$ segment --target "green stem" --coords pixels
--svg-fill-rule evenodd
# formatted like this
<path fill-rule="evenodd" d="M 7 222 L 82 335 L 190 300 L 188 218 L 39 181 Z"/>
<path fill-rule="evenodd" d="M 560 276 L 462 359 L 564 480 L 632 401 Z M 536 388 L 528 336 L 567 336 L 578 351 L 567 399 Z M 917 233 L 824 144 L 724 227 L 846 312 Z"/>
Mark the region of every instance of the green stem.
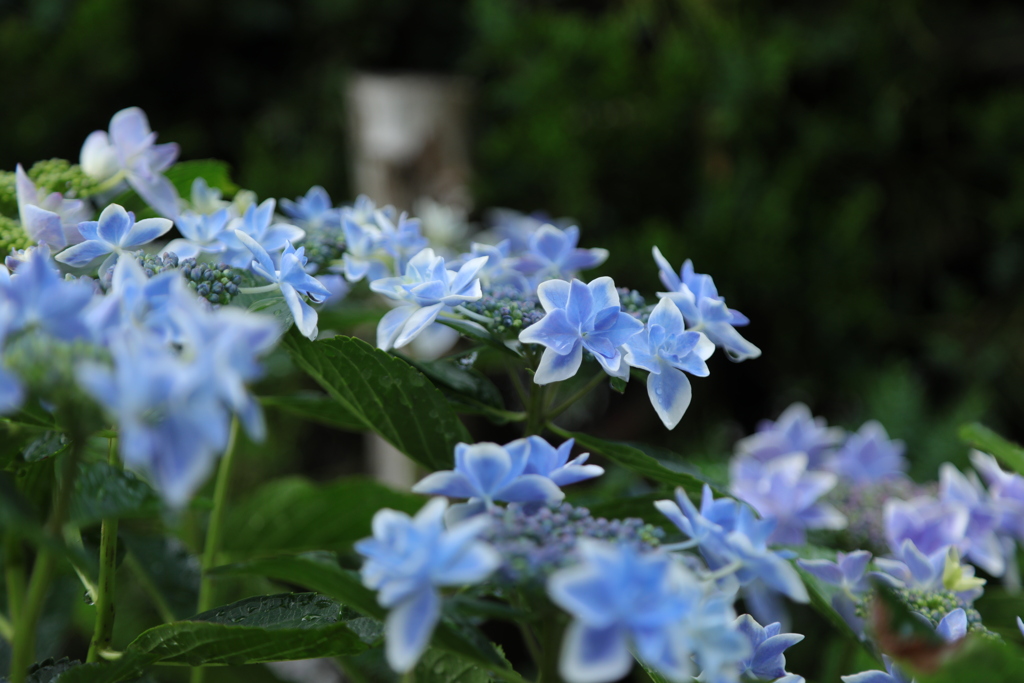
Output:
<path fill-rule="evenodd" d="M 51 544 L 43 544 L 38 552 L 19 617 L 15 624 L 12 646 L 10 683 L 25 683 L 29 668 L 35 661 L 36 629 L 55 569 L 58 553 Z M 57 484 L 57 492 L 55 504 L 47 525 L 47 533 L 57 545 L 63 541 L 61 532 L 68 514 L 78 462 L 85 445 L 83 438 L 74 437 L 68 453 L 64 456 L 61 476 Z"/>
<path fill-rule="evenodd" d="M 527 412 L 527 418 L 524 431 L 524 436 L 540 434 L 545 424 L 544 413 L 546 391 L 547 387 L 542 385 L 532 384 L 530 388 Z"/>
<path fill-rule="evenodd" d="M 544 620 L 542 639 L 543 649 L 538 683 L 562 683 L 558 671 L 559 655 L 563 632 L 563 621 L 554 615 L 549 615 Z"/>
<path fill-rule="evenodd" d="M 0 615 L 0 637 L 10 643 L 13 639 L 14 629 L 13 631 L 13 626 L 7 618 Z"/>
<path fill-rule="evenodd" d="M 570 407 L 577 401 L 592 391 L 607 377 L 603 372 L 599 372 L 583 387 L 566 400 L 550 411 L 546 416 L 546 420 L 550 420 L 557 417 Z"/>
<path fill-rule="evenodd" d="M 124 180 L 126 175 L 124 171 L 118 171 L 115 175 L 98 185 L 92 189 L 92 194 L 101 194 L 104 192 L 114 189 Z"/>
<path fill-rule="evenodd" d="M 219 465 L 215 487 L 213 503 L 202 560 L 202 575 L 198 600 L 197 613 L 208 611 L 214 606 L 214 588 L 209 571 L 216 566 L 222 538 L 224 519 L 226 515 L 226 500 L 238 431 L 238 419 L 233 417 L 227 447 Z M 192 670 L 191 683 L 201 683 L 204 676 L 204 668 L 195 666 Z"/>
<path fill-rule="evenodd" d="M 101 652 L 110 649 L 114 618 L 114 606 L 117 548 L 117 540 L 118 518 L 103 519 L 101 527 L 100 560 L 99 582 L 97 588 L 95 628 L 86 659 L 89 663 L 99 661 Z M 115 467 L 119 465 L 116 446 L 116 438 L 111 438 L 108 456 L 108 464 Z"/>
<path fill-rule="evenodd" d="M 8 533 L 5 539 L 5 555 L 4 559 L 5 581 L 7 586 L 9 615 L 11 623 L 17 623 L 20 615 L 26 590 L 26 581 L 24 559 L 24 549 L 20 540 L 14 533 Z"/>
<path fill-rule="evenodd" d="M 150 597 L 161 618 L 166 624 L 175 621 L 176 617 L 165 599 L 161 593 L 133 553 L 127 551 L 124 558 L 124 563 L 133 574 L 145 593 Z"/>

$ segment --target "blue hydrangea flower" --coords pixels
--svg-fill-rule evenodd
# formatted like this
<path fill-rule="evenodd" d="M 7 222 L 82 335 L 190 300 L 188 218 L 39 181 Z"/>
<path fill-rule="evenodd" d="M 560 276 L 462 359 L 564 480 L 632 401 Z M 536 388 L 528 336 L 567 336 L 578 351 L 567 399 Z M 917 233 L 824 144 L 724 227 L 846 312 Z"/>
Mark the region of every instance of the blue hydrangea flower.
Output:
<path fill-rule="evenodd" d="M 786 664 L 784 651 L 803 640 L 804 635 L 792 633 L 781 633 L 781 624 L 776 622 L 763 627 L 748 613 L 738 617 L 734 623 L 735 628 L 749 640 L 751 654 L 741 662 L 741 675 L 747 680 L 755 680 L 774 681 L 780 678 L 793 675 L 785 671 Z M 795 677 L 792 682 L 803 681 L 802 677 Z"/>
<path fill-rule="evenodd" d="M 359 223 L 346 216 L 343 220 L 342 227 L 345 239 L 345 252 L 342 257 L 343 261 L 341 269 L 347 279 L 351 282 L 357 282 L 365 278 L 371 282 L 388 276 L 390 272 L 388 266 L 380 257 L 381 251 L 379 247 L 381 236 L 379 229 L 375 225 L 368 223 Z"/>
<path fill-rule="evenodd" d="M 967 559 L 990 574 L 997 577 L 1002 576 L 1006 569 L 1003 547 L 997 533 L 1000 517 L 999 509 L 973 473 L 970 480 L 950 463 L 944 463 L 940 468 L 940 479 L 939 500 L 947 506 L 965 508 L 968 515 L 968 522 L 963 542 L 960 547 Z"/>
<path fill-rule="evenodd" d="M 287 199 L 280 199 L 281 210 L 290 218 L 295 221 L 301 226 L 312 230 L 324 228 L 341 228 L 341 210 L 334 208 L 330 196 L 322 186 L 312 186 L 303 197 L 299 197 L 294 201 Z"/>
<path fill-rule="evenodd" d="M 738 566 L 735 575 L 742 586 L 758 581 L 798 602 L 808 602 L 809 598 L 805 587 L 797 572 L 783 556 L 768 549 L 767 541 L 776 523 L 770 520 L 757 520 L 749 507 L 729 497 L 715 500 L 710 486 L 704 485 L 701 506 L 699 512 L 682 488 L 676 490 L 676 500 L 662 500 L 655 503 L 656 508 L 687 536 L 697 542 L 701 554 L 711 571 L 734 565 Z"/>
<path fill-rule="evenodd" d="M 462 255 L 450 264 L 451 267 L 456 267 L 475 258 L 486 257 L 487 261 L 478 273 L 483 289 L 489 289 L 499 287 L 511 287 L 518 292 L 527 293 L 533 289 L 523 274 L 513 268 L 514 260 L 511 256 L 510 240 L 504 240 L 495 245 L 472 242 L 470 252 Z"/>
<path fill-rule="evenodd" d="M 1024 619 L 1023 621 L 1019 615 L 1017 618 L 1016 616 L 1016 621 L 1018 628 L 1022 635 L 1023 638 L 1024 636 Z"/>
<path fill-rule="evenodd" d="M 581 366 L 584 349 L 591 352 L 605 371 L 612 376 L 623 377 L 628 373 L 628 367 L 622 361 L 621 347 L 644 327 L 642 322 L 621 311 L 618 293 L 611 278 L 602 276 L 587 284 L 574 279 L 571 283 L 560 280 L 548 280 L 538 287 L 537 295 L 546 314 L 540 321 L 522 331 L 519 336 L 519 342 L 546 346 L 533 380 L 541 385 L 564 380 L 574 376 Z"/>
<path fill-rule="evenodd" d="M 331 294 L 321 283 L 305 271 L 306 260 L 303 248 L 296 250 L 289 243 L 281 255 L 279 267 L 275 265 L 268 253 L 259 243 L 242 231 L 236 230 L 235 235 L 249 250 L 255 258 L 251 263 L 252 271 L 267 281 L 278 285 L 298 329 L 306 338 L 315 339 L 317 335 L 317 312 L 301 298 L 305 296 L 315 303 L 320 303 Z"/>
<path fill-rule="evenodd" d="M 851 675 L 841 676 L 842 683 L 913 683 L 913 680 L 902 671 L 887 655 L 883 655 L 883 661 L 886 671 L 871 670 Z"/>
<path fill-rule="evenodd" d="M 608 250 L 599 248 L 587 249 L 577 248 L 579 237 L 579 228 L 573 225 L 563 230 L 547 223 L 530 235 L 527 250 L 519 256 L 514 267 L 532 280 L 535 285 L 550 279 L 571 279 L 580 271 L 600 266 L 608 258 Z"/>
<path fill-rule="evenodd" d="M 846 441 L 829 464 L 829 469 L 837 473 L 843 480 L 852 484 L 866 484 L 901 477 L 908 467 L 904 456 L 905 446 L 901 440 L 895 439 L 890 440 L 884 426 L 874 420 L 864 423 L 857 432 L 849 435 Z"/>
<path fill-rule="evenodd" d="M 513 441 L 504 447 L 515 461 L 526 458 L 525 474 L 536 474 L 548 478 L 560 487 L 600 476 L 605 472 L 600 466 L 586 463 L 590 453 L 583 453 L 570 461 L 569 457 L 574 444 L 574 439 L 569 439 L 556 448 L 542 437 L 535 435 Z"/>
<path fill-rule="evenodd" d="M 799 452 L 762 462 L 751 457 L 735 458 L 730 465 L 730 490 L 733 495 L 751 505 L 762 517 L 776 521 L 777 525 L 769 540 L 772 544 L 802 545 L 805 541 L 806 531 L 810 529 L 823 529 L 836 530 L 846 528 L 846 517 L 833 506 L 819 500 L 837 484 L 837 476 L 829 472 L 809 471 L 807 454 Z"/>
<path fill-rule="evenodd" d="M 149 278 L 135 258 L 123 258 L 114 267 L 107 296 L 97 298 L 93 304 L 86 312 L 86 320 L 95 338 L 103 344 L 133 328 L 145 328 L 167 343 L 174 343 L 180 340 L 174 332 L 176 326 L 167 310 L 174 281 L 181 279 L 180 273 L 171 269 Z"/>
<path fill-rule="evenodd" d="M 370 286 L 371 290 L 402 303 L 384 315 L 377 327 L 377 346 L 384 350 L 405 346 L 429 325 L 433 323 L 441 312 L 463 303 L 480 299 L 482 292 L 477 273 L 487 260 L 483 257 L 474 259 L 464 264 L 457 272 L 447 269 L 443 257 L 437 256 L 431 248 L 425 248 L 410 259 L 402 277 L 385 278 L 373 281 Z"/>
<path fill-rule="evenodd" d="M 357 197 L 352 206 L 344 206 L 340 208 L 343 219 L 348 219 L 358 225 L 375 225 L 376 215 L 379 212 L 383 213 L 388 219 L 393 220 L 397 215 L 397 210 L 392 206 L 386 206 L 378 209 L 374 201 L 367 196 L 362 194 Z"/>
<path fill-rule="evenodd" d="M 420 221 L 414 218 L 410 218 L 404 212 L 399 215 L 396 224 L 392 219 L 391 215 L 382 211 L 377 211 L 374 215 L 374 221 L 379 230 L 378 247 L 392 259 L 394 274 L 404 273 L 410 258 L 428 247 L 429 241 L 422 235 Z"/>
<path fill-rule="evenodd" d="M 205 387 L 206 378 L 198 366 L 188 364 L 163 342 L 143 334 L 130 332 L 110 340 L 110 349 L 115 360 L 114 369 L 94 363 L 83 363 L 77 370 L 77 380 L 111 415 L 118 426 L 118 446 L 123 461 L 128 467 L 145 472 L 167 503 L 174 507 L 182 507 L 205 479 L 227 444 L 230 416 L 216 395 Z"/>
<path fill-rule="evenodd" d="M 10 307 L 6 324 L 8 334 L 26 330 L 38 330 L 57 338 L 67 340 L 89 337 L 90 332 L 84 318 L 84 312 L 94 295 L 94 289 L 84 282 L 63 280 L 50 258 L 48 246 L 40 245 L 27 252 L 25 261 L 14 275 L 0 277 L 0 307 Z"/>
<path fill-rule="evenodd" d="M 805 570 L 828 584 L 839 587 L 845 592 L 853 596 L 858 596 L 870 590 L 871 586 L 865 574 L 872 556 L 870 552 L 863 550 L 859 550 L 849 553 L 838 551 L 836 562 L 822 559 L 799 559 L 797 564 Z"/>
<path fill-rule="evenodd" d="M 19 408 L 24 400 L 24 389 L 19 379 L 12 373 L 0 365 L 0 415 L 11 413 Z"/>
<path fill-rule="evenodd" d="M 133 213 L 127 211 L 119 205 L 111 204 L 102 211 L 98 221 L 87 221 L 79 224 L 78 229 L 85 241 L 65 249 L 56 256 L 56 260 L 74 267 L 86 266 L 98 257 L 109 254 L 111 259 L 115 259 L 119 255 L 136 249 L 166 234 L 172 228 L 172 222 L 164 218 L 153 218 L 136 221 Z M 102 274 L 113 262 L 103 264 L 100 269 Z"/>
<path fill-rule="evenodd" d="M 173 164 L 179 154 L 179 146 L 174 143 L 155 145 L 156 134 L 151 131 L 145 112 L 135 106 L 117 112 L 111 119 L 109 132 L 95 131 L 88 136 L 81 149 L 80 162 L 82 169 L 87 175 L 100 181 L 110 182 L 117 177 L 123 178 L 149 205 L 161 215 L 172 218 L 178 215 L 180 199 L 174 186 L 162 173 Z"/>
<path fill-rule="evenodd" d="M 724 661 L 738 662 L 747 652 L 747 645 L 741 635 L 730 629 L 714 628 L 719 625 L 728 626 L 734 614 L 730 605 L 718 596 L 709 596 L 699 579 L 669 554 L 660 552 L 641 553 L 629 545 L 618 546 L 590 539 L 581 539 L 576 546 L 582 562 L 556 572 L 548 580 L 548 596 L 574 618 L 563 637 L 559 667 L 560 675 L 570 683 L 603 683 L 617 680 L 628 674 L 633 662 L 631 646 L 642 661 L 672 681 L 690 680 L 697 673 L 690 656 L 706 659 L 711 673 L 718 673 Z"/>
<path fill-rule="evenodd" d="M 231 206 L 231 203 L 222 199 L 222 191 L 215 187 L 210 187 L 205 178 L 201 177 L 196 177 L 193 181 L 190 191 L 190 205 L 192 210 L 199 214 L 211 214 Z"/>
<path fill-rule="evenodd" d="M 490 522 L 488 517 L 478 517 L 446 530 L 443 521 L 447 504 L 443 498 L 430 500 L 412 519 L 404 513 L 388 509 L 379 510 L 374 516 L 372 524 L 373 536 L 355 543 L 355 550 L 366 558 L 361 571 L 364 586 L 378 591 L 378 603 L 390 610 L 385 624 L 385 652 L 388 663 L 397 673 L 406 673 L 413 668 L 425 649 L 441 614 L 441 597 L 438 587 L 463 586 L 481 582 L 500 566 L 501 559 L 497 552 L 477 538 Z"/>
<path fill-rule="evenodd" d="M 487 216 L 487 223 L 492 226 L 490 232 L 497 237 L 495 241 L 509 240 L 511 255 L 518 255 L 528 250 L 530 243 L 530 237 L 545 225 L 555 225 L 559 227 L 569 227 L 570 220 L 562 219 L 554 220 L 544 212 L 537 212 L 528 215 L 514 210 L 502 208 L 489 209 Z"/>
<path fill-rule="evenodd" d="M 290 244 L 297 243 L 305 237 L 305 231 L 295 225 L 273 222 L 276 203 L 275 199 L 268 199 L 258 205 L 253 204 L 248 207 L 242 217 L 233 219 L 219 238 L 229 247 L 223 261 L 235 267 L 245 267 L 252 261 L 250 251 L 234 236 L 235 230 L 244 233 L 261 245 L 266 252 L 273 253 L 282 251 Z"/>
<path fill-rule="evenodd" d="M 809 408 L 804 403 L 795 403 L 786 408 L 775 422 L 765 420 L 759 423 L 756 433 L 738 441 L 735 447 L 737 455 L 748 456 L 764 461 L 795 452 L 807 453 L 810 469 L 819 469 L 823 466 L 835 447 L 843 440 L 845 433 L 842 428 L 828 426 L 825 418 L 813 416 Z"/>
<path fill-rule="evenodd" d="M 972 464 L 986 482 L 989 493 L 1000 514 L 999 529 L 1000 533 L 1018 540 L 1024 540 L 1024 477 L 1018 474 L 1004 471 L 993 456 L 974 450 L 970 455 Z"/>
<path fill-rule="evenodd" d="M 163 251 L 173 253 L 181 259 L 196 258 L 202 253 L 220 254 L 227 250 L 226 233 L 231 217 L 230 209 L 222 208 L 212 213 L 204 214 L 186 211 L 175 218 L 175 224 L 182 236 L 173 240 L 167 244 Z"/>
<path fill-rule="evenodd" d="M 674 429 L 682 418 L 691 401 L 692 392 L 690 383 L 684 372 L 703 377 L 710 373 L 705 362 L 713 352 L 715 347 L 706 336 L 699 332 L 686 331 L 683 317 L 678 308 L 669 298 L 662 298 L 651 313 L 645 329 L 624 343 L 625 360 L 628 365 L 649 371 L 647 386 L 649 399 L 666 428 Z"/>
<path fill-rule="evenodd" d="M 887 501 L 883 512 L 886 537 L 891 551 L 898 552 L 906 540 L 911 540 L 917 549 L 928 556 L 943 555 L 950 546 L 960 547 L 963 543 L 970 520 L 970 513 L 966 507 L 945 505 L 939 501 L 929 496 L 921 496 L 908 501 L 892 499 Z"/>
<path fill-rule="evenodd" d="M 495 502 L 519 502 L 558 503 L 564 498 L 564 494 L 555 482 L 543 474 L 526 473 L 529 457 L 529 449 L 518 448 L 508 449 L 497 444 L 484 442 L 472 445 L 461 443 L 455 447 L 455 469 L 432 473 L 412 487 L 413 492 L 479 500 L 488 508 L 493 507 Z"/>
<path fill-rule="evenodd" d="M 85 201 L 73 199 L 66 199 L 59 193 L 44 194 L 38 190 L 19 163 L 15 172 L 16 195 L 20 220 L 23 228 L 34 242 L 48 245 L 51 249 L 60 250 L 70 244 L 75 244 L 81 241 L 82 237 L 77 228 L 78 224 L 91 218 L 93 212 Z"/>
<path fill-rule="evenodd" d="M 669 292 L 659 292 L 657 296 L 671 298 L 679 308 L 691 329 L 705 333 L 714 344 L 722 348 L 732 358 L 738 361 L 755 358 L 761 355 L 760 349 L 742 337 L 735 328 L 749 324 L 749 319 L 738 311 L 727 307 L 724 298 L 719 295 L 712 279 L 709 275 L 695 273 L 692 262 L 687 258 L 678 276 L 658 248 L 653 247 L 653 256 L 659 268 L 659 277 Z"/>

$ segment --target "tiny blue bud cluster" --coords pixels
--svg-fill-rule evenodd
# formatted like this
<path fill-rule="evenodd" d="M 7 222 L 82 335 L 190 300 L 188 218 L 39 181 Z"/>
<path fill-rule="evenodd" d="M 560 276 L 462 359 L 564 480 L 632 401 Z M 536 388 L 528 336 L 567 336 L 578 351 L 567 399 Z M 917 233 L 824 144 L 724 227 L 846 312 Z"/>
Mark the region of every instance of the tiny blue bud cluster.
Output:
<path fill-rule="evenodd" d="M 526 294 L 511 285 L 498 285 L 484 289 L 482 297 L 477 301 L 465 303 L 464 307 L 475 314 L 488 318 L 491 322 L 483 323 L 488 330 L 499 337 L 513 339 L 517 337 L 520 331 L 536 323 L 545 315 L 536 296 Z"/>
<path fill-rule="evenodd" d="M 493 522 L 482 535 L 502 556 L 502 564 L 497 575 L 501 580 L 516 584 L 542 582 L 556 570 L 576 562 L 575 548 L 579 539 L 588 538 L 633 546 L 640 550 L 649 550 L 659 545 L 665 531 L 638 518 L 615 519 L 595 518 L 587 508 L 562 503 L 531 510 L 529 506 L 511 504 L 504 509 L 496 508 L 488 512 Z"/>

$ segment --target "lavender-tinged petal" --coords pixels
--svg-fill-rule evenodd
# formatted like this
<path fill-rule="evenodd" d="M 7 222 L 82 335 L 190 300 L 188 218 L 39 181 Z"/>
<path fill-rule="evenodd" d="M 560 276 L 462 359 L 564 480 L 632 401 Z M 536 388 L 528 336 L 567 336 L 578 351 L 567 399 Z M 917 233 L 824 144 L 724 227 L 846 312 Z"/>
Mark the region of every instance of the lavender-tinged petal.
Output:
<path fill-rule="evenodd" d="M 2 367 L 0 367 L 0 414 L 7 414 L 19 408 L 24 399 L 24 391 L 21 383 L 15 375 Z"/>
<path fill-rule="evenodd" d="M 56 250 L 64 248 L 68 243 L 60 216 L 54 212 L 48 211 L 34 205 L 27 205 L 21 208 L 21 214 L 24 230 L 34 242 L 45 244 Z"/>
<path fill-rule="evenodd" d="M 146 160 L 151 169 L 156 172 L 162 172 L 169 168 L 176 161 L 180 154 L 180 146 L 176 143 L 165 143 L 158 145 L 154 145 L 147 151 Z"/>
<path fill-rule="evenodd" d="M 407 600 L 395 605 L 388 614 L 385 625 L 385 649 L 387 662 L 395 672 L 403 674 L 412 670 L 426 648 L 432 633 L 440 617 L 441 600 L 436 590 L 432 588 L 424 588 Z"/>
<path fill-rule="evenodd" d="M 817 578 L 829 584 L 837 586 L 842 585 L 844 578 L 843 572 L 839 566 L 835 563 L 827 560 L 806 560 L 800 559 L 797 562 L 800 567 Z"/>
<path fill-rule="evenodd" d="M 127 174 L 127 181 L 143 200 L 159 214 L 164 217 L 175 218 L 180 212 L 180 199 L 177 191 L 173 184 L 164 176 L 155 172 L 150 172 L 146 169 L 137 169 Z"/>
<path fill-rule="evenodd" d="M 864 575 L 872 556 L 871 552 L 864 550 L 858 550 L 845 554 L 838 563 L 841 569 L 846 582 L 851 583 L 855 583 Z"/>
<path fill-rule="evenodd" d="M 764 677 L 775 678 L 785 675 L 783 654 L 786 649 L 804 640 L 804 635 L 793 633 L 786 633 L 772 636 L 768 638 L 756 648 L 753 668 Z"/>
<path fill-rule="evenodd" d="M 948 643 L 952 643 L 961 640 L 966 636 L 968 624 L 966 614 L 963 608 L 957 608 L 944 617 L 936 628 L 936 633 Z"/>

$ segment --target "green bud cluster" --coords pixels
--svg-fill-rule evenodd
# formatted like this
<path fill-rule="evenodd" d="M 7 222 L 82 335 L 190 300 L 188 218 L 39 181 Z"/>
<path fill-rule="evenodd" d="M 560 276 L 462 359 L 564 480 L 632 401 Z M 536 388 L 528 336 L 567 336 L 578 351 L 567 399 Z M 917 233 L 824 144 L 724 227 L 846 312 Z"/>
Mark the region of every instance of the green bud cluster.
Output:
<path fill-rule="evenodd" d="M 621 310 L 646 323 L 653 308 L 653 306 L 648 305 L 644 297 L 638 291 L 619 287 L 617 291 L 619 295 Z"/>
<path fill-rule="evenodd" d="M 909 610 L 922 615 L 936 628 L 944 617 L 957 608 L 963 608 L 967 618 L 968 633 L 999 637 L 983 625 L 981 616 L 971 603 L 960 598 L 954 592 L 947 590 L 928 590 L 904 588 L 894 590 L 895 595 L 904 603 Z M 868 595 L 856 605 L 856 615 L 862 618 L 868 618 L 871 596 Z"/>
<path fill-rule="evenodd" d="M 480 300 L 462 305 L 469 310 L 490 319 L 490 323 L 483 323 L 488 330 L 497 336 L 513 339 L 518 337 L 520 331 L 539 321 L 544 316 L 544 312 L 535 296 L 524 295 L 512 286 L 498 286 L 485 290 Z"/>
<path fill-rule="evenodd" d="M 340 228 L 323 227 L 307 231 L 306 236 L 302 243 L 309 264 L 317 264 L 319 272 L 325 271 L 332 263 L 341 259 L 345 250 L 344 234 Z"/>
<path fill-rule="evenodd" d="M 12 250 L 23 249 L 27 248 L 33 244 L 31 239 L 17 220 L 0 214 L 0 259 L 7 256 Z"/>
<path fill-rule="evenodd" d="M 12 217 L 18 216 L 18 212 L 16 192 L 16 177 L 14 172 L 0 171 L 0 214 Z"/>
<path fill-rule="evenodd" d="M 39 189 L 49 193 L 56 192 L 62 193 L 65 198 L 86 198 L 95 193 L 98 183 L 83 172 L 80 166 L 63 159 L 56 158 L 36 162 L 27 173 Z"/>
<path fill-rule="evenodd" d="M 32 393 L 43 396 L 67 396 L 74 402 L 90 402 L 76 390 L 75 367 L 83 361 L 111 362 L 109 352 L 101 347 L 83 340 L 65 341 L 28 329 L 8 340 L 3 350 L 4 365 L 17 374 Z"/>

